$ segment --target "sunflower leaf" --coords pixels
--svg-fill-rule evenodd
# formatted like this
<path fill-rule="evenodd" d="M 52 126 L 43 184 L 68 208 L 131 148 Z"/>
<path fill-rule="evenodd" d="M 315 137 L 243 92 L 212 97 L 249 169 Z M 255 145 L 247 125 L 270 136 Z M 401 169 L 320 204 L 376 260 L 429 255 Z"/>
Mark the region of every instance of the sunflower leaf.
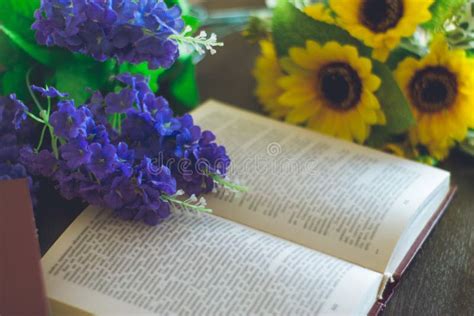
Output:
<path fill-rule="evenodd" d="M 437 0 L 431 5 L 430 10 L 432 16 L 431 20 L 423 24 L 423 27 L 429 30 L 438 31 L 442 30 L 444 23 L 456 13 L 466 2 L 466 0 Z"/>
<path fill-rule="evenodd" d="M 357 47 L 361 55 L 367 56 L 371 56 L 371 49 L 366 46 L 361 42 L 353 37 L 346 31 L 335 25 L 329 24 L 319 21 L 317 21 L 303 13 L 286 0 L 279 0 L 278 4 L 274 11 L 273 18 L 273 36 L 275 43 L 277 52 L 279 56 L 286 56 L 289 48 L 297 46 L 304 47 L 307 40 L 314 40 L 322 44 L 331 41 L 336 41 L 341 44 L 351 45 Z"/>
<path fill-rule="evenodd" d="M 407 101 L 394 78 L 392 73 L 388 67 L 380 62 L 376 61 L 373 61 L 373 68 L 374 72 L 382 81 L 381 86 L 376 93 L 376 95 L 380 102 L 387 119 L 387 123 L 383 128 L 387 130 L 388 133 L 395 134 L 399 134 L 404 132 L 415 123 L 415 121 Z"/>

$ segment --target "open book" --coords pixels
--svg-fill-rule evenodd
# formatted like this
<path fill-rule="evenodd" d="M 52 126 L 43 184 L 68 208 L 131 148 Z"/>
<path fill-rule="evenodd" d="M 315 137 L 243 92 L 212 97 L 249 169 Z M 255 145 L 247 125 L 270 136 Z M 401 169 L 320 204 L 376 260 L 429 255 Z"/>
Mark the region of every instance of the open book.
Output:
<path fill-rule="evenodd" d="M 250 188 L 248 193 L 219 192 L 206 198 L 214 214 L 198 214 L 182 211 L 155 227 L 120 220 L 109 211 L 90 207 L 79 216 L 42 259 L 48 295 L 56 314 L 90 313 L 95 314 L 195 314 L 199 315 L 230 314 L 374 314 L 383 306 L 401 275 L 440 216 L 452 195 L 449 173 L 444 171 L 392 156 L 367 148 L 332 138 L 210 101 L 193 113 L 200 126 L 216 131 L 218 141 L 227 147 L 233 160 L 231 175 Z"/>

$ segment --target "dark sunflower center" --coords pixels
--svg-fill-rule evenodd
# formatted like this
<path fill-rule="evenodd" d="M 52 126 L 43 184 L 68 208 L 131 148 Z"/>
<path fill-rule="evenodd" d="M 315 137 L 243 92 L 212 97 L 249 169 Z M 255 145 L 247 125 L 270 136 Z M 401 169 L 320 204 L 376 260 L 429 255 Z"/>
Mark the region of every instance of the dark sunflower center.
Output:
<path fill-rule="evenodd" d="M 458 82 L 456 76 L 446 68 L 438 66 L 431 66 L 418 71 L 412 79 L 409 86 L 410 92 L 410 96 L 414 105 L 422 112 L 436 112 L 449 107 L 455 102 L 457 95 Z"/>
<path fill-rule="evenodd" d="M 403 0 L 363 0 L 359 14 L 360 22 L 375 33 L 382 33 L 396 26 L 403 15 L 404 9 Z"/>
<path fill-rule="evenodd" d="M 356 106 L 360 100 L 362 92 L 362 84 L 359 76 L 355 70 L 352 67 L 345 63 L 336 62 L 325 65 L 319 72 L 319 89 L 323 97 L 328 105 L 337 110 L 343 111 L 348 110 Z"/>

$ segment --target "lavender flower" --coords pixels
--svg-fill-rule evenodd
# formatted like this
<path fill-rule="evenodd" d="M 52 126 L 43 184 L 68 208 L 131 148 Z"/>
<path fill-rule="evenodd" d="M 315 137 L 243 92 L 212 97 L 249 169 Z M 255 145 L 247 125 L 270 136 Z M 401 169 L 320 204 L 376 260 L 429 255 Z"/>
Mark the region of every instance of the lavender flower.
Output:
<path fill-rule="evenodd" d="M 7 134 L 0 135 L 0 162 L 13 162 L 17 161 L 19 153 L 18 140 L 16 135 L 11 133 L 7 133 Z"/>
<path fill-rule="evenodd" d="M 163 0 L 137 0 L 133 1 L 115 0 L 43 0 L 40 8 L 35 14 L 36 21 L 32 27 L 36 32 L 36 39 L 42 45 L 63 47 L 75 52 L 87 54 L 100 61 L 104 61 L 109 58 L 116 58 L 121 62 L 129 62 L 135 64 L 147 61 L 151 69 L 171 66 L 178 56 L 178 44 L 169 36 L 179 34 L 184 28 L 184 23 L 181 17 L 181 10 L 177 7 L 168 8 Z"/>
<path fill-rule="evenodd" d="M 53 104 L 52 113 L 45 123 L 53 134 L 52 138 L 51 149 L 34 150 L 31 146 L 24 146 L 17 154 L 30 173 L 51 178 L 57 183 L 61 194 L 67 199 L 80 198 L 91 204 L 114 209 L 121 218 L 132 220 L 140 220 L 154 226 L 170 215 L 171 203 L 186 203 L 175 199 L 179 189 L 187 193 L 199 195 L 215 188 L 216 184 L 213 176 L 226 174 L 229 161 L 225 148 L 216 144 L 214 135 L 208 131 L 201 132 L 200 128 L 195 125 L 190 114 L 179 118 L 175 117 L 166 100 L 153 94 L 145 77 L 125 74 L 118 78 L 125 86 L 119 91 L 105 95 L 95 92 L 89 103 L 76 109 L 73 100 L 66 99 L 66 95 L 53 88 L 34 88 L 45 97 L 61 97 L 57 104 Z M 179 161 L 184 159 L 189 162 L 184 170 L 179 168 Z M 11 115 L 9 111 L 0 114 L 10 119 Z M 107 15 L 96 18 L 107 19 Z M 200 203 L 198 210 L 204 210 Z"/>
<path fill-rule="evenodd" d="M 39 92 L 43 97 L 58 98 L 63 98 L 68 96 L 68 94 L 59 92 L 56 88 L 52 87 L 50 87 L 44 88 L 33 85 L 31 87 L 33 91 Z"/>
<path fill-rule="evenodd" d="M 28 178 L 28 175 L 26 169 L 23 165 L 18 163 L 14 164 L 8 163 L 0 163 L 0 181 L 4 180 L 8 180 L 24 178 Z"/>
<path fill-rule="evenodd" d="M 115 165 L 117 159 L 116 152 L 116 147 L 110 144 L 102 145 L 99 143 L 94 143 L 89 146 L 91 155 L 90 160 L 88 167 L 93 174 L 100 180 L 104 178 L 109 174 L 113 173 Z"/>
<path fill-rule="evenodd" d="M 25 104 L 16 98 L 16 94 L 11 94 L 9 98 L 11 101 L 13 105 L 14 109 L 14 115 L 13 120 L 12 122 L 15 128 L 15 129 L 19 129 L 21 126 L 22 122 L 26 120 L 27 119 L 27 115 L 26 113 L 28 109 L 25 105 L 23 105 Z"/>
<path fill-rule="evenodd" d="M 85 136 L 86 124 L 87 113 L 82 109 L 78 109 L 74 106 L 74 102 L 70 100 L 59 101 L 58 106 L 59 110 L 55 112 L 51 115 L 50 122 L 54 129 L 55 134 L 60 137 L 68 139 L 74 139 L 80 135 Z"/>
<path fill-rule="evenodd" d="M 82 137 L 78 137 L 78 138 L 67 143 L 61 146 L 61 153 L 62 157 L 66 162 L 67 166 L 72 169 L 75 169 L 90 162 L 92 154 L 88 144 L 87 140 Z"/>
<path fill-rule="evenodd" d="M 15 94 L 8 97 L 4 97 L 0 96 L 0 181 L 23 178 L 27 179 L 30 187 L 30 191 L 33 203 L 36 204 L 34 193 L 36 186 L 32 179 L 27 172 L 25 165 L 19 161 L 21 147 L 25 140 L 31 137 L 31 131 L 29 122 L 23 122 L 26 118 L 26 107 L 21 101 L 17 100 Z"/>
<path fill-rule="evenodd" d="M 118 93 L 110 93 L 106 96 L 105 100 L 106 106 L 106 114 L 121 113 L 125 113 L 133 108 L 134 103 L 137 99 L 137 95 L 138 95 L 137 91 L 127 88 L 122 90 Z"/>
<path fill-rule="evenodd" d="M 21 163 L 27 166 L 29 172 L 34 175 L 38 175 L 46 177 L 51 177 L 55 172 L 58 168 L 58 161 L 50 151 L 46 150 L 42 150 L 39 152 L 35 152 L 31 146 L 27 145 L 21 147 L 19 154 L 20 155 L 19 159 Z"/>

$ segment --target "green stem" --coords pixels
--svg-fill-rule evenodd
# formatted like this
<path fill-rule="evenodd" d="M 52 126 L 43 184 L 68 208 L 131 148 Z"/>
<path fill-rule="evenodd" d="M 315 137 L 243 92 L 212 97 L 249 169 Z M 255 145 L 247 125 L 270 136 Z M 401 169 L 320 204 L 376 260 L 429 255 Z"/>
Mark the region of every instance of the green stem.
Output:
<path fill-rule="evenodd" d="M 114 114 L 113 115 L 113 124 L 112 124 L 114 129 L 117 130 L 118 128 L 118 114 L 116 113 Z"/>
<path fill-rule="evenodd" d="M 51 147 L 53 151 L 54 155 L 56 159 L 59 159 L 59 152 L 57 143 L 58 139 L 54 134 L 52 126 L 51 127 L 50 125 L 49 130 L 51 137 Z"/>
<path fill-rule="evenodd" d="M 244 193 L 249 191 L 247 187 L 238 185 L 229 181 L 226 180 L 220 176 L 216 174 L 210 174 L 211 178 L 218 184 L 227 189 L 231 189 L 230 190 Z"/>
<path fill-rule="evenodd" d="M 49 97 L 47 98 L 48 102 L 47 116 L 49 119 L 51 112 L 51 106 L 52 108 L 51 103 L 51 98 Z"/>
<path fill-rule="evenodd" d="M 118 116 L 118 133 L 121 134 L 122 128 L 122 114 L 119 113 Z"/>
<path fill-rule="evenodd" d="M 207 208 L 182 201 L 172 196 L 164 195 L 163 196 L 162 194 L 161 199 L 168 202 L 172 204 L 176 204 L 177 205 L 182 206 L 187 209 L 190 209 L 195 210 L 200 212 L 211 213 L 212 213 L 212 209 Z"/>
<path fill-rule="evenodd" d="M 38 152 L 41 147 L 43 143 L 46 130 L 48 127 L 49 126 L 45 124 L 43 127 L 40 138 L 39 142 L 36 148 L 36 152 Z"/>
<path fill-rule="evenodd" d="M 42 119 L 27 111 L 25 113 L 31 118 L 36 121 L 43 124 L 46 124 L 46 122 Z"/>
<path fill-rule="evenodd" d="M 30 76 L 33 68 L 30 68 L 27 73 L 26 76 L 26 82 L 27 88 L 36 106 L 40 112 L 44 110 L 43 109 L 39 101 L 36 97 L 34 93 L 31 88 L 30 80 Z"/>

